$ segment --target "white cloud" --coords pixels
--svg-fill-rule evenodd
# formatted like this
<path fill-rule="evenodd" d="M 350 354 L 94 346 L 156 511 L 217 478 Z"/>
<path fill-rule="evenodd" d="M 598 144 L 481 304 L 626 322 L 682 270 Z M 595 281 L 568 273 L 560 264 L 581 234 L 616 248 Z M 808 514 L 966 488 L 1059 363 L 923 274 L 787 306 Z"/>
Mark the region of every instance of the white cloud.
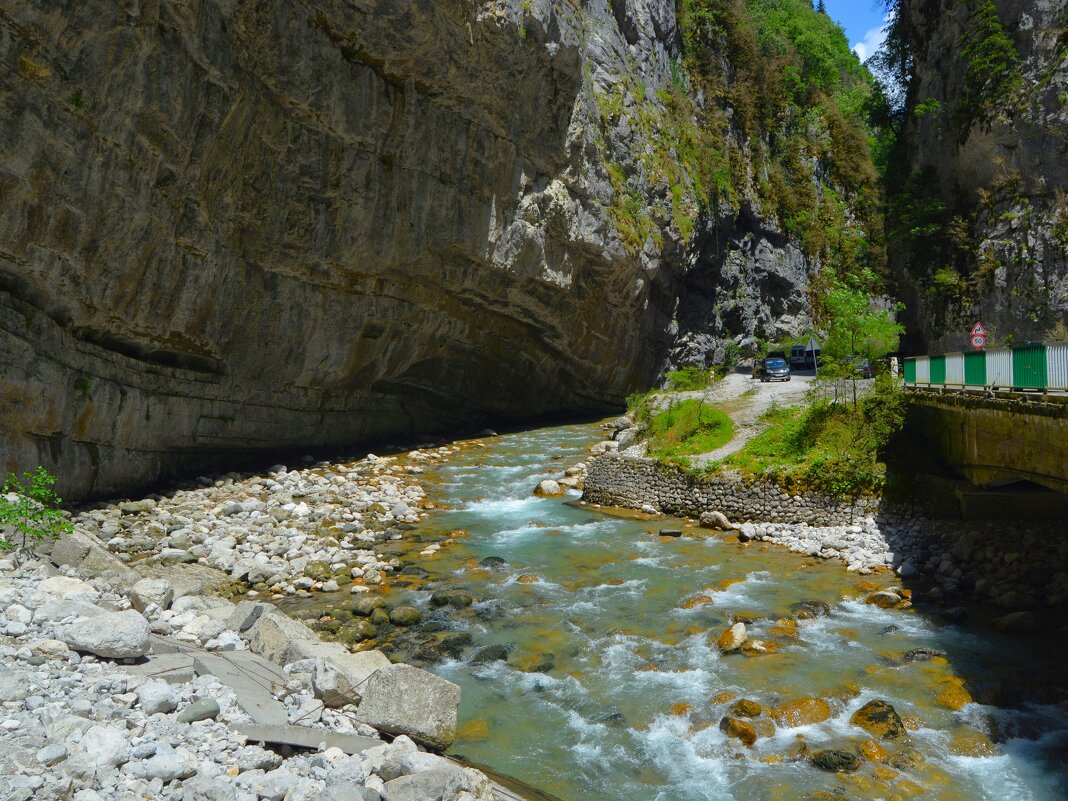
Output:
<path fill-rule="evenodd" d="M 885 24 L 877 28 L 873 28 L 867 31 L 862 41 L 854 44 L 852 49 L 858 56 L 863 63 L 868 60 L 882 45 L 885 41 L 889 25 Z M 886 22 L 888 23 L 889 19 L 889 15 L 887 15 Z"/>

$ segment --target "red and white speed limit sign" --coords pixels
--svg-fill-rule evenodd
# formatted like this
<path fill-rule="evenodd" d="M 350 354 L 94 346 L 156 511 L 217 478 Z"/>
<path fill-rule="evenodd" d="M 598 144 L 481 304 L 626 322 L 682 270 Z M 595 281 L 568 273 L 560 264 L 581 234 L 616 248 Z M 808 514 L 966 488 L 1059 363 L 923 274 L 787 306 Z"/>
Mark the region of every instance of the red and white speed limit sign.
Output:
<path fill-rule="evenodd" d="M 978 350 L 984 348 L 986 344 L 986 338 L 981 335 L 976 335 L 971 338 L 971 343 L 974 348 Z"/>

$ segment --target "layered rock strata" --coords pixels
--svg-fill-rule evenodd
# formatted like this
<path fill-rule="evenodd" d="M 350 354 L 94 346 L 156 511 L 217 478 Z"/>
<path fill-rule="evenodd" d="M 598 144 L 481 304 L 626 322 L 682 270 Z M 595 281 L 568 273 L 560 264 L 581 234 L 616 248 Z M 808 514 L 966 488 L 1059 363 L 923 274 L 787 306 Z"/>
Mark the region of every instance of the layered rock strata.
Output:
<path fill-rule="evenodd" d="M 8 468 L 44 464 L 59 474 L 66 496 L 108 495 L 244 451 L 322 446 L 452 427 L 499 417 L 518 419 L 603 409 L 652 376 L 671 310 L 670 268 L 678 237 L 649 252 L 625 249 L 604 209 L 612 197 L 597 146 L 612 149 L 628 132 L 594 130 L 594 86 L 610 85 L 635 52 L 651 88 L 668 81 L 668 48 L 674 40 L 674 9 L 664 3 L 627 10 L 618 22 L 609 4 L 355 2 L 40 2 L 21 0 L 0 10 L 0 137 L 12 147 L 0 165 L 0 452 Z"/>

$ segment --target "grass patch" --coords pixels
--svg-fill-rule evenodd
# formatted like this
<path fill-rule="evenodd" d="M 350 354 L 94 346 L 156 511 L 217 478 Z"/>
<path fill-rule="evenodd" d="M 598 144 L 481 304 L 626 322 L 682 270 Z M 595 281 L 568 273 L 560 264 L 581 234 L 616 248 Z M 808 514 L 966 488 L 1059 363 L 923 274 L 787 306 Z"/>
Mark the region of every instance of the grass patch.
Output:
<path fill-rule="evenodd" d="M 713 451 L 730 441 L 734 434 L 734 423 L 724 412 L 699 400 L 685 400 L 651 416 L 648 421 L 649 454 L 664 461 Z"/>
<path fill-rule="evenodd" d="M 811 405 L 769 410 L 762 419 L 768 428 L 751 440 L 739 451 L 729 456 L 712 469 L 733 468 L 747 475 L 773 479 L 789 491 L 815 491 L 840 499 L 881 494 L 886 484 L 885 452 L 890 439 L 903 425 L 905 405 L 904 392 L 889 379 L 879 379 L 875 388 L 855 405 L 821 400 Z"/>
<path fill-rule="evenodd" d="M 704 369 L 694 366 L 687 366 L 675 371 L 668 372 L 666 377 L 668 389 L 674 391 L 696 391 L 707 389 L 711 382 L 713 374 L 712 369 Z"/>

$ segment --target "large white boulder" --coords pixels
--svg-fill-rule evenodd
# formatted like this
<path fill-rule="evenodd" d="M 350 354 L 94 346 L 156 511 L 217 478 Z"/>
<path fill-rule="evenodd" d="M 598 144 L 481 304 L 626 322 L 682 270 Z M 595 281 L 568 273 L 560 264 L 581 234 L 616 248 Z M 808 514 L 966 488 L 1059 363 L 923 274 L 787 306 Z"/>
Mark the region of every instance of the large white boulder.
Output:
<path fill-rule="evenodd" d="M 455 738 L 457 723 L 457 709 L 460 699 L 460 687 L 429 672 L 404 664 L 392 664 L 375 672 L 367 681 L 357 713 L 359 719 L 374 727 L 392 734 L 406 734 L 414 740 L 435 748 L 447 748 Z"/>
<path fill-rule="evenodd" d="M 291 619 L 278 610 L 272 608 L 264 612 L 247 631 L 251 651 L 279 665 L 284 665 L 301 660 L 348 654 L 348 650 L 339 644 L 322 642 L 315 632 L 299 621 Z"/>
<path fill-rule="evenodd" d="M 110 658 L 131 658 L 143 656 L 149 652 L 151 645 L 151 631 L 147 620 L 136 611 L 127 610 L 122 612 L 106 613 L 90 617 L 84 617 L 60 629 L 59 638 L 72 649 Z"/>

